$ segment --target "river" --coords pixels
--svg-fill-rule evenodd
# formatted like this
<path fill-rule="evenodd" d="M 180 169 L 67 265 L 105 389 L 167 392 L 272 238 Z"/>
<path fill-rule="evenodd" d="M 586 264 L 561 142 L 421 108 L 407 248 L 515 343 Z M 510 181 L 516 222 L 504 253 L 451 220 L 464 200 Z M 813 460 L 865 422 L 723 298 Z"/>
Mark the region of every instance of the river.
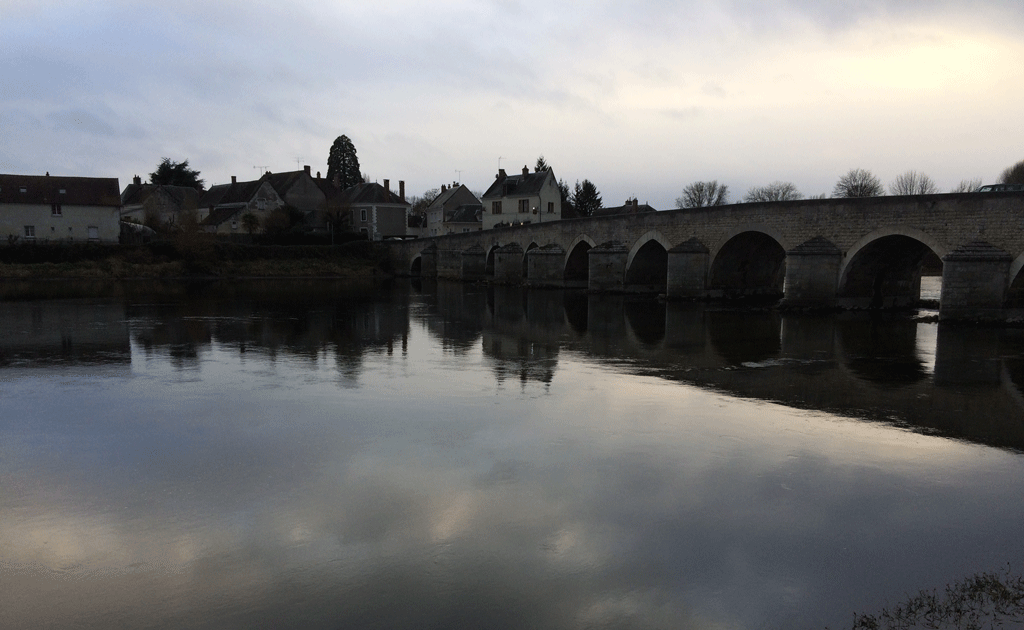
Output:
<path fill-rule="evenodd" d="M 923 588 L 938 588 L 978 571 L 1020 570 L 1024 559 L 1024 330 L 938 325 L 933 313 L 801 313 L 459 284 L 398 282 L 378 289 L 354 289 L 334 282 L 297 280 L 189 284 L 0 284 L 0 628 L 759 628 L 848 628 L 854 612 L 871 612 Z"/>

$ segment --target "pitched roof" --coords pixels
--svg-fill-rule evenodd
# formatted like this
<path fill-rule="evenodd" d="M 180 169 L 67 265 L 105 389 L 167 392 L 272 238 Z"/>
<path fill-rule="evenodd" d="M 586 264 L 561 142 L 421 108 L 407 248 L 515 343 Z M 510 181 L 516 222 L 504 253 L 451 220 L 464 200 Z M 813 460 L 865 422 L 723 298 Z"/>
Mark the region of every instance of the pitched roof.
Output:
<path fill-rule="evenodd" d="M 609 216 L 625 214 L 635 214 L 649 212 L 654 212 L 657 210 L 647 204 L 642 204 L 634 205 L 631 201 L 621 206 L 602 208 L 593 211 L 592 216 L 596 217 L 605 216 Z"/>
<path fill-rule="evenodd" d="M 81 205 L 121 207 L 118 178 L 102 178 L 55 176 L 46 175 L 42 176 L 0 174 L 0 203 L 13 203 L 46 204 L 59 203 L 73 205 Z"/>
<path fill-rule="evenodd" d="M 216 185 L 207 190 L 199 200 L 199 208 L 205 208 L 229 205 L 246 204 L 253 199 L 260 187 L 267 178 L 266 174 L 258 180 Z"/>
<path fill-rule="evenodd" d="M 220 208 L 216 208 L 210 212 L 208 216 L 203 219 L 199 224 L 202 225 L 217 226 L 225 222 L 242 210 L 242 207 L 222 207 Z"/>
<path fill-rule="evenodd" d="M 538 194 L 541 190 L 549 177 L 554 178 L 553 170 L 548 169 L 540 172 L 511 175 L 504 175 L 503 168 L 496 179 L 482 196 L 482 199 L 507 197 L 512 196 L 528 196 Z"/>
<path fill-rule="evenodd" d="M 459 206 L 455 210 L 450 217 L 445 219 L 445 222 L 456 223 L 464 223 L 481 222 L 481 217 L 483 206 L 479 204 L 464 204 Z"/>
<path fill-rule="evenodd" d="M 380 204 L 392 204 L 409 206 L 410 204 L 392 192 L 385 190 L 383 186 L 377 183 L 363 183 L 348 188 L 339 192 L 334 202 L 351 205 Z"/>
<path fill-rule="evenodd" d="M 198 206 L 199 191 L 192 187 L 184 186 L 145 184 L 138 184 L 132 183 L 127 186 L 120 196 L 122 205 L 131 205 L 142 204 L 153 194 L 161 190 L 176 203 L 183 206 L 187 205 Z"/>

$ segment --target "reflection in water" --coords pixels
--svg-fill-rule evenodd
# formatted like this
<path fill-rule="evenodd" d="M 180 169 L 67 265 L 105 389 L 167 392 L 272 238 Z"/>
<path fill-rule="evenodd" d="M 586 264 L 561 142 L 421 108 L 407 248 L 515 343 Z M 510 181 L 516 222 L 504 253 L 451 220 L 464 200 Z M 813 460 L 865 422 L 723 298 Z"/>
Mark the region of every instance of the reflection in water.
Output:
<path fill-rule="evenodd" d="M 854 609 L 874 608 L 902 594 L 1021 558 L 1024 478 L 1024 335 L 1020 330 L 974 329 L 857 314 L 817 315 L 735 310 L 556 291 L 536 292 L 432 282 L 356 292 L 334 282 L 288 282 L 106 287 L 93 295 L 2 292 L 0 357 L 0 627 L 427 627 L 570 628 L 841 627 Z"/>

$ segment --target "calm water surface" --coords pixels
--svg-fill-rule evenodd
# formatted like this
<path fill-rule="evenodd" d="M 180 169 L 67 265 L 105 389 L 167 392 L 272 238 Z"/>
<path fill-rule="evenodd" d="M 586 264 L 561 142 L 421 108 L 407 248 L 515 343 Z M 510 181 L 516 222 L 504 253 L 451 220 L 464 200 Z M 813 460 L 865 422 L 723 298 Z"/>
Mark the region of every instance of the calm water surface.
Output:
<path fill-rule="evenodd" d="M 0 628 L 816 628 L 849 626 L 853 611 L 870 611 L 922 588 L 938 587 L 976 571 L 1024 566 L 1024 335 L 1018 330 L 956 328 L 902 316 L 780 314 L 567 293 L 400 283 L 379 291 L 354 291 L 327 281 L 190 285 L 48 286 L 7 284 L 0 291 Z"/>

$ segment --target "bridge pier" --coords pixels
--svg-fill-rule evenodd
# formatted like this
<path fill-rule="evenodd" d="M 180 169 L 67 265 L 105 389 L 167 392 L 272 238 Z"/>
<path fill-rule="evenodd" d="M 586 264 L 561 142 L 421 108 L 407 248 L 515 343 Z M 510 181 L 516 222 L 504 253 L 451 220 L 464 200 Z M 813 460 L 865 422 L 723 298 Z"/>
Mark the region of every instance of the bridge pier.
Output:
<path fill-rule="evenodd" d="M 838 282 L 842 253 L 834 244 L 822 237 L 815 237 L 786 252 L 786 263 L 783 306 L 803 308 L 830 308 L 836 305 Z"/>
<path fill-rule="evenodd" d="M 940 320 L 980 320 L 999 321 L 1005 318 L 1004 303 L 1008 287 L 1009 268 L 1013 258 L 1010 254 L 984 241 L 974 241 L 961 246 L 942 257 L 943 268 L 939 315 Z"/>
<path fill-rule="evenodd" d="M 707 276 L 709 261 L 709 249 L 696 238 L 692 238 L 668 250 L 667 255 L 667 278 L 666 297 L 673 298 L 700 298 L 705 296 Z"/>
<path fill-rule="evenodd" d="M 520 284 L 523 279 L 523 267 L 522 263 L 524 253 L 522 247 L 517 243 L 514 242 L 498 248 L 494 252 L 494 280 L 499 283 L 514 284 Z"/>
<path fill-rule="evenodd" d="M 486 276 L 486 251 L 479 245 L 475 245 L 461 252 L 461 260 L 460 279 L 468 281 L 483 280 Z"/>
<path fill-rule="evenodd" d="M 438 250 L 435 244 L 432 243 L 420 253 L 421 263 L 420 275 L 424 278 L 436 278 L 438 275 L 437 258 Z"/>
<path fill-rule="evenodd" d="M 623 291 L 625 284 L 625 273 L 628 257 L 628 250 L 624 244 L 618 241 L 609 241 L 589 250 L 588 254 L 589 272 L 589 281 L 588 286 L 589 290 L 606 291 Z"/>
<path fill-rule="evenodd" d="M 527 279 L 532 286 L 562 287 L 564 283 L 565 250 L 557 244 L 551 244 L 532 249 L 526 253 L 527 267 Z"/>

